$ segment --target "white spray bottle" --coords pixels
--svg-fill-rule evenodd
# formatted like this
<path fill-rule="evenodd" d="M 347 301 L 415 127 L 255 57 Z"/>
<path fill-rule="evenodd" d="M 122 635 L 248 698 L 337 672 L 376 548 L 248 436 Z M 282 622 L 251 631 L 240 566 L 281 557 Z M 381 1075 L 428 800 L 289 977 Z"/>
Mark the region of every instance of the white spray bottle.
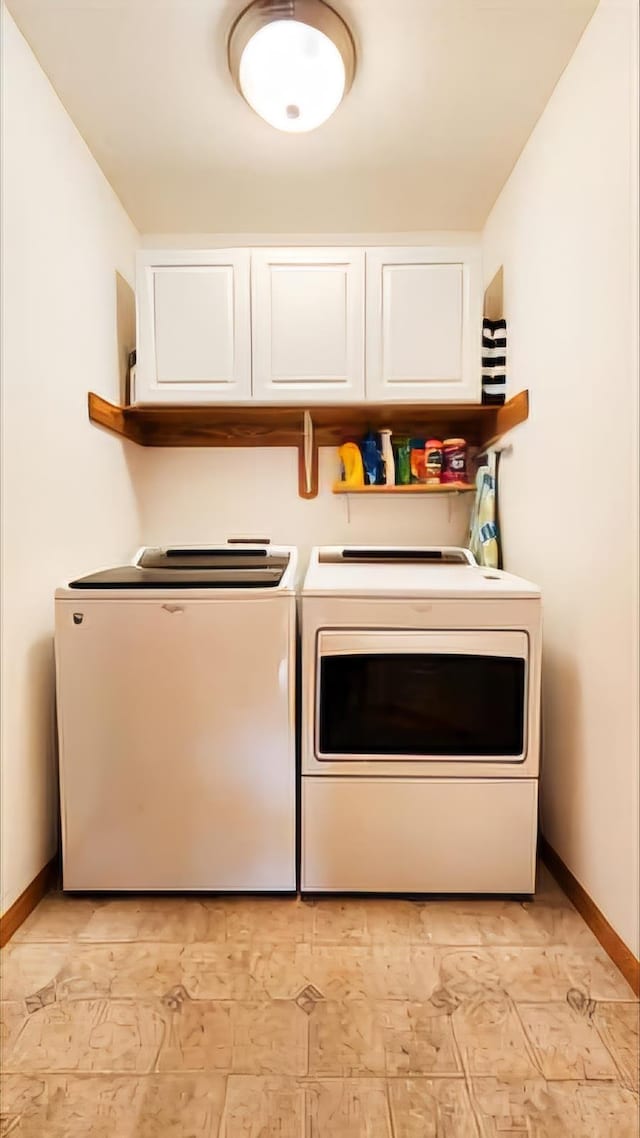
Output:
<path fill-rule="evenodd" d="M 390 486 L 395 485 L 395 464 L 391 439 L 391 429 L 385 428 L 379 431 L 380 437 L 381 451 L 385 468 L 385 485 Z"/>

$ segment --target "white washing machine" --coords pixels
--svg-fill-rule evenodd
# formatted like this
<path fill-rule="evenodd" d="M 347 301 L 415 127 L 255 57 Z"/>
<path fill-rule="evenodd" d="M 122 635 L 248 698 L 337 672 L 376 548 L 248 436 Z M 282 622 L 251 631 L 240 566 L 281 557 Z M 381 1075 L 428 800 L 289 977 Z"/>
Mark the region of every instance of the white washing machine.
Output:
<path fill-rule="evenodd" d="M 535 887 L 539 755 L 541 600 L 539 587 L 507 573 L 479 567 L 468 550 L 453 548 L 314 548 L 302 591 L 302 782 L 301 889 L 308 892 L 463 893 L 533 894 Z"/>
<path fill-rule="evenodd" d="M 75 581 L 56 592 L 56 658 L 64 889 L 72 890 L 293 891 L 296 886 L 295 640 L 296 636 L 295 549 L 225 544 L 215 547 L 142 549 L 132 565 L 106 570 Z"/>

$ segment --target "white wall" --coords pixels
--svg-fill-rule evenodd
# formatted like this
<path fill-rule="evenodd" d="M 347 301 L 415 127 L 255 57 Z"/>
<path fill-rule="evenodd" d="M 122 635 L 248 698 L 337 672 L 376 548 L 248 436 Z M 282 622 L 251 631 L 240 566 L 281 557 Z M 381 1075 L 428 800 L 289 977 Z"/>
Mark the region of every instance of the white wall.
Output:
<path fill-rule="evenodd" d="M 289 449 L 247 449 L 147 448 L 137 480 L 142 522 L 142 539 L 145 544 L 173 542 L 207 542 L 232 536 L 270 537 L 273 542 L 299 546 L 302 573 L 310 546 L 317 544 L 362 543 L 431 543 L 466 544 L 471 495 L 413 497 L 409 500 L 332 495 L 331 484 L 339 477 L 337 453 L 333 448 L 320 448 L 320 493 L 316 499 L 305 501 L 298 496 L 297 450 Z"/>
<path fill-rule="evenodd" d="M 56 784 L 53 737 L 53 591 L 67 577 L 130 553 L 139 536 L 138 514 L 128 467 L 132 455 L 115 439 L 88 424 L 85 396 L 90 387 L 111 398 L 118 399 L 115 270 L 132 280 L 134 253 L 138 238 L 133 227 L 10 17 L 3 9 L 2 45 L 3 95 L 3 268 L 2 665 L 2 912 L 9 907 L 55 852 Z"/>
<path fill-rule="evenodd" d="M 513 453 L 502 461 L 501 502 L 507 567 L 541 582 L 545 603 L 543 829 L 547 838 L 627 944 L 638 955 L 638 644 L 637 173 L 637 8 L 633 0 L 602 0 L 576 51 L 488 219 L 484 239 L 486 280 L 504 264 L 505 310 L 509 328 L 509 380 L 512 392 L 528 387 L 531 393 L 531 419 L 513 435 Z"/>

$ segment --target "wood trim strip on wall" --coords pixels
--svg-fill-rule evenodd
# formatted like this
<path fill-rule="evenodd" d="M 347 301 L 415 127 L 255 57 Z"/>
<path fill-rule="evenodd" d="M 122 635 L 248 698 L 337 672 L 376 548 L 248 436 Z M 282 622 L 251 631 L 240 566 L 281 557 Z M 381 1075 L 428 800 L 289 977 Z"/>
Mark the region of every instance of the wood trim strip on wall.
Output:
<path fill-rule="evenodd" d="M 636 996 L 640 996 L 640 962 L 619 936 L 592 899 L 546 839 L 540 834 L 540 852 L 542 859 L 606 952 L 632 988 Z"/>
<path fill-rule="evenodd" d="M 0 948 L 6 944 L 49 890 L 57 879 L 58 859 L 57 855 L 50 860 L 0 919 Z"/>

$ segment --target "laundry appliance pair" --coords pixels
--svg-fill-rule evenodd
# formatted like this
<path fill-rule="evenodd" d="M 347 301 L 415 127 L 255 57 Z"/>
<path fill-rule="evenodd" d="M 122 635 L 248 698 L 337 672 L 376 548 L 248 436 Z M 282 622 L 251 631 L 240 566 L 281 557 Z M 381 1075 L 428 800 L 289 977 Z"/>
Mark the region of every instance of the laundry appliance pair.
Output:
<path fill-rule="evenodd" d="M 468 550 L 446 547 L 321 547 L 313 549 L 301 592 L 300 668 L 296 669 L 296 549 L 230 541 L 220 545 L 144 548 L 129 565 L 81 577 L 56 593 L 56 646 L 64 889 L 94 891 L 335 892 L 531 894 L 535 886 L 539 744 L 541 601 L 537 586 L 509 574 L 478 567 Z M 299 677 L 300 739 L 296 743 L 296 673 Z"/>

